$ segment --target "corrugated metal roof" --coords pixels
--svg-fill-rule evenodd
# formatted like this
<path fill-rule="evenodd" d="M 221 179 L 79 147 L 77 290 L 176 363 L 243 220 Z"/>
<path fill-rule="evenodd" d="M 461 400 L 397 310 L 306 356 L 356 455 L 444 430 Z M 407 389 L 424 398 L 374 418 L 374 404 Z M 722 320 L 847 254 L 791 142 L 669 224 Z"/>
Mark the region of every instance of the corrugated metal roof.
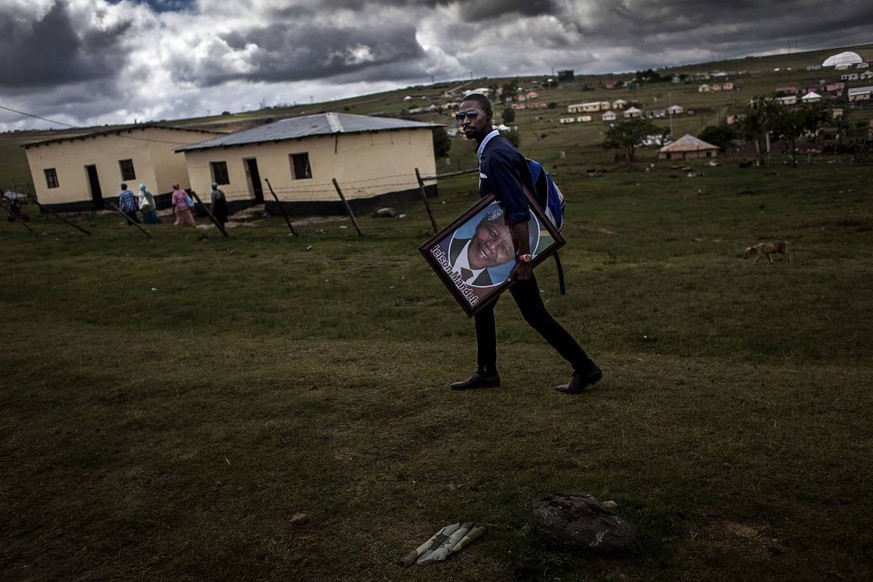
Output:
<path fill-rule="evenodd" d="M 161 129 L 185 132 L 191 132 L 214 135 L 218 134 L 218 132 L 193 128 L 165 125 L 158 123 L 145 123 L 139 124 L 120 126 L 104 130 L 67 133 L 63 135 L 40 141 L 30 143 L 22 146 L 25 149 L 57 143 L 61 143 L 69 141 L 84 140 L 104 136 L 119 135 L 142 131 L 150 129 Z"/>
<path fill-rule="evenodd" d="M 177 152 L 236 146 L 252 144 L 300 139 L 308 137 L 386 131 L 404 129 L 428 129 L 441 126 L 439 124 L 427 123 L 396 119 L 339 113 L 324 113 L 313 115 L 284 119 L 273 123 L 174 149 Z"/>
<path fill-rule="evenodd" d="M 699 139 L 689 134 L 688 133 L 675 141 L 659 149 L 660 152 L 671 152 L 690 151 L 714 149 L 718 149 L 719 147 Z"/>

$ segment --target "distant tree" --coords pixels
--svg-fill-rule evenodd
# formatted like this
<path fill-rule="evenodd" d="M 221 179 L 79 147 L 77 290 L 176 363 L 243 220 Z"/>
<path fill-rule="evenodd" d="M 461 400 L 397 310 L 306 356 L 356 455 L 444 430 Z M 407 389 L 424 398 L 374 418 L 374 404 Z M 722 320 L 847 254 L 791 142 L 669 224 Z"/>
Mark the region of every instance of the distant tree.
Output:
<path fill-rule="evenodd" d="M 520 136 L 518 132 L 512 129 L 511 129 L 500 134 L 504 137 L 517 148 L 520 147 Z"/>
<path fill-rule="evenodd" d="M 516 117 L 516 113 L 514 109 L 508 108 L 503 111 L 501 116 L 504 124 L 510 124 L 514 122 Z"/>
<path fill-rule="evenodd" d="M 745 137 L 752 139 L 756 149 L 756 166 L 769 161 L 772 131 L 778 127 L 784 105 L 772 97 L 760 96 L 753 99 L 751 103 L 745 108 L 739 128 Z"/>
<path fill-rule="evenodd" d="M 672 79 L 668 77 L 662 77 L 660 73 L 650 68 L 644 71 L 639 71 L 635 73 L 635 78 L 638 82 L 643 83 L 650 83 L 667 82 Z"/>
<path fill-rule="evenodd" d="M 737 131 L 731 126 L 725 124 L 721 124 L 717 126 L 708 126 L 703 129 L 697 137 L 702 140 L 717 146 L 723 151 L 728 149 L 733 141 L 737 136 Z"/>
<path fill-rule="evenodd" d="M 433 142 L 433 147 L 435 158 L 439 159 L 447 157 L 451 148 L 451 141 L 444 127 L 437 127 L 432 130 Z"/>
<path fill-rule="evenodd" d="M 784 107 L 775 121 L 773 130 L 780 138 L 789 140 L 791 145 L 792 165 L 797 167 L 796 150 L 796 139 L 808 132 L 816 133 L 827 119 L 827 111 L 822 103 L 811 103 L 792 108 Z"/>
<path fill-rule="evenodd" d="M 505 102 L 515 98 L 518 90 L 518 80 L 517 78 L 503 84 L 501 88 L 501 92 L 500 101 Z"/>
<path fill-rule="evenodd" d="M 791 141 L 792 161 L 796 166 L 796 139 L 807 132 L 817 132 L 827 119 L 826 107 L 820 103 L 788 107 L 781 102 L 769 97 L 757 97 L 746 107 L 740 127 L 746 136 L 754 140 L 757 164 L 761 164 L 762 158 L 768 162 L 771 149 L 771 139 L 785 139 Z"/>
<path fill-rule="evenodd" d="M 661 130 L 652 120 L 647 119 L 638 118 L 614 124 L 605 131 L 605 139 L 601 146 L 606 149 L 617 149 L 622 150 L 627 161 L 633 162 L 636 150 L 639 146 L 640 142 L 647 136 L 655 134 L 661 134 Z"/>

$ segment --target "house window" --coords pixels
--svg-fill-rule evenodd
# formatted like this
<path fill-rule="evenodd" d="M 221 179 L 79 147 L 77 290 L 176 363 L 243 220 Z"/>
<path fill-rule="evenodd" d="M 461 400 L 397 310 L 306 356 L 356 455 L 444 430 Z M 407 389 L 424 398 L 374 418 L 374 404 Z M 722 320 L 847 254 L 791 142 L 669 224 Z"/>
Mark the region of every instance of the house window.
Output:
<path fill-rule="evenodd" d="M 125 159 L 123 160 L 119 160 L 119 164 L 121 176 L 121 180 L 134 180 L 136 177 L 133 163 L 132 159 Z"/>
<path fill-rule="evenodd" d="M 57 173 L 55 168 L 51 168 L 49 169 L 44 170 L 48 189 L 59 188 L 59 182 Z"/>
<path fill-rule="evenodd" d="M 312 177 L 308 154 L 309 153 L 302 153 L 298 154 L 291 154 L 292 175 L 294 179 L 311 179 Z"/>
<path fill-rule="evenodd" d="M 230 184 L 227 167 L 227 163 L 223 161 L 219 162 L 210 162 L 212 181 L 217 184 L 222 185 Z"/>

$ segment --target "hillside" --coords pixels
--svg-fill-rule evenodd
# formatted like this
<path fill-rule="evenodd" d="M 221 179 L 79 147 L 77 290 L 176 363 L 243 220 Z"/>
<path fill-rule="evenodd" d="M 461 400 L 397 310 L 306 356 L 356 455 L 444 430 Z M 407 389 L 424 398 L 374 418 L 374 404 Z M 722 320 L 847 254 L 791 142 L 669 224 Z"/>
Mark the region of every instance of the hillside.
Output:
<path fill-rule="evenodd" d="M 777 87 L 794 86 L 798 88 L 823 81 L 838 81 L 842 71 L 827 69 L 811 71 L 807 67 L 821 64 L 828 56 L 847 50 L 855 51 L 866 61 L 873 61 L 873 44 L 704 63 L 659 69 L 656 73 L 668 80 L 675 74 L 683 77 L 682 83 L 654 82 L 613 89 L 605 88 L 608 82 L 633 80 L 634 72 L 599 75 L 576 75 L 572 82 L 549 86 L 550 77 L 483 78 L 401 88 L 392 91 L 327 102 L 199 118 L 164 120 L 160 122 L 184 126 L 194 126 L 222 131 L 233 131 L 278 119 L 327 111 L 408 118 L 451 126 L 454 122 L 446 112 L 409 114 L 410 108 L 422 108 L 432 105 L 443 106 L 454 100 L 448 94 L 457 96 L 479 87 L 498 87 L 515 80 L 519 88 L 536 91 L 538 95 L 535 101 L 545 104 L 546 108 L 518 110 L 513 124 L 521 136 L 522 146 L 527 154 L 554 164 L 566 158 L 567 163 L 590 164 L 608 163 L 613 156 L 599 147 L 607 124 L 596 113 L 590 123 L 560 124 L 560 118 L 568 116 L 567 106 L 580 102 L 627 100 L 643 110 L 662 109 L 674 104 L 692 112 L 657 120 L 657 124 L 665 128 L 672 126 L 672 135 L 697 134 L 707 126 L 720 124 L 728 114 L 739 112 L 753 97 L 773 94 Z M 55 132 L 19 132 L 0 135 L 0 187 L 11 188 L 30 181 L 23 144 L 73 132 L 80 133 L 82 128 Z M 724 72 L 734 85 L 734 90 L 700 93 L 698 74 Z M 460 167 L 472 162 L 470 149 L 460 138 L 453 141 L 450 164 Z M 873 116 L 873 106 L 852 111 L 851 123 L 865 126 Z M 494 100 L 495 114 L 499 122 L 503 111 L 511 106 Z M 870 85 L 873 81 L 849 82 L 848 87 Z M 845 106 L 845 95 L 834 104 Z"/>

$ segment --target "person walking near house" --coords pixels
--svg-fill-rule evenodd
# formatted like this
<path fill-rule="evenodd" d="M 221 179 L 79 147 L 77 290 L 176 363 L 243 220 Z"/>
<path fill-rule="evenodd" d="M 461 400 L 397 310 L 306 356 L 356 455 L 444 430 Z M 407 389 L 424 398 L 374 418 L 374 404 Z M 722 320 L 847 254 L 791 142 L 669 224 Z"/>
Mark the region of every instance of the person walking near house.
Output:
<path fill-rule="evenodd" d="M 219 188 L 217 183 L 213 182 L 211 185 L 212 189 L 210 211 L 215 218 L 222 227 L 226 224 L 228 217 L 228 205 L 225 193 Z"/>
<path fill-rule="evenodd" d="M 129 226 L 135 223 L 139 224 L 140 220 L 138 216 L 138 201 L 136 196 L 128 188 L 127 183 L 121 183 L 120 187 L 121 191 L 119 195 L 119 209 L 126 215 L 128 220 L 127 225 Z"/>
<path fill-rule="evenodd" d="M 174 192 L 173 190 L 171 201 L 174 208 L 176 219 L 174 224 L 177 226 L 184 225 L 196 227 L 196 224 L 189 206 L 187 193 L 177 184 L 173 184 Z"/>
<path fill-rule="evenodd" d="M 140 197 L 139 208 L 142 215 L 142 220 L 144 224 L 162 224 L 156 213 L 156 206 L 154 198 L 152 194 L 147 188 L 145 184 L 140 184 L 139 188 L 140 192 L 139 199 Z"/>
<path fill-rule="evenodd" d="M 574 369 L 569 382 L 555 387 L 560 392 L 575 394 L 596 383 L 602 378 L 602 372 L 576 341 L 546 310 L 532 269 L 528 228 L 530 212 L 524 190 L 535 191 L 528 163 L 520 152 L 492 126 L 493 113 L 490 101 L 485 95 L 474 93 L 465 97 L 456 116 L 466 138 L 476 141 L 480 175 L 479 188 L 481 197 L 494 194 L 503 206 L 512 234 L 518 265 L 513 275 L 514 282 L 509 290 L 524 318 Z M 500 386 L 500 378 L 497 368 L 495 309 L 496 301 L 474 314 L 477 343 L 477 369 L 469 379 L 451 384 L 453 390 L 462 390 Z"/>
<path fill-rule="evenodd" d="M 21 210 L 17 200 L 17 194 L 9 193 L 6 192 L 2 189 L 0 189 L 0 199 L 4 204 L 8 206 L 8 210 L 10 213 L 7 217 L 7 222 L 14 222 L 16 218 L 24 222 L 28 222 L 30 217 Z"/>

